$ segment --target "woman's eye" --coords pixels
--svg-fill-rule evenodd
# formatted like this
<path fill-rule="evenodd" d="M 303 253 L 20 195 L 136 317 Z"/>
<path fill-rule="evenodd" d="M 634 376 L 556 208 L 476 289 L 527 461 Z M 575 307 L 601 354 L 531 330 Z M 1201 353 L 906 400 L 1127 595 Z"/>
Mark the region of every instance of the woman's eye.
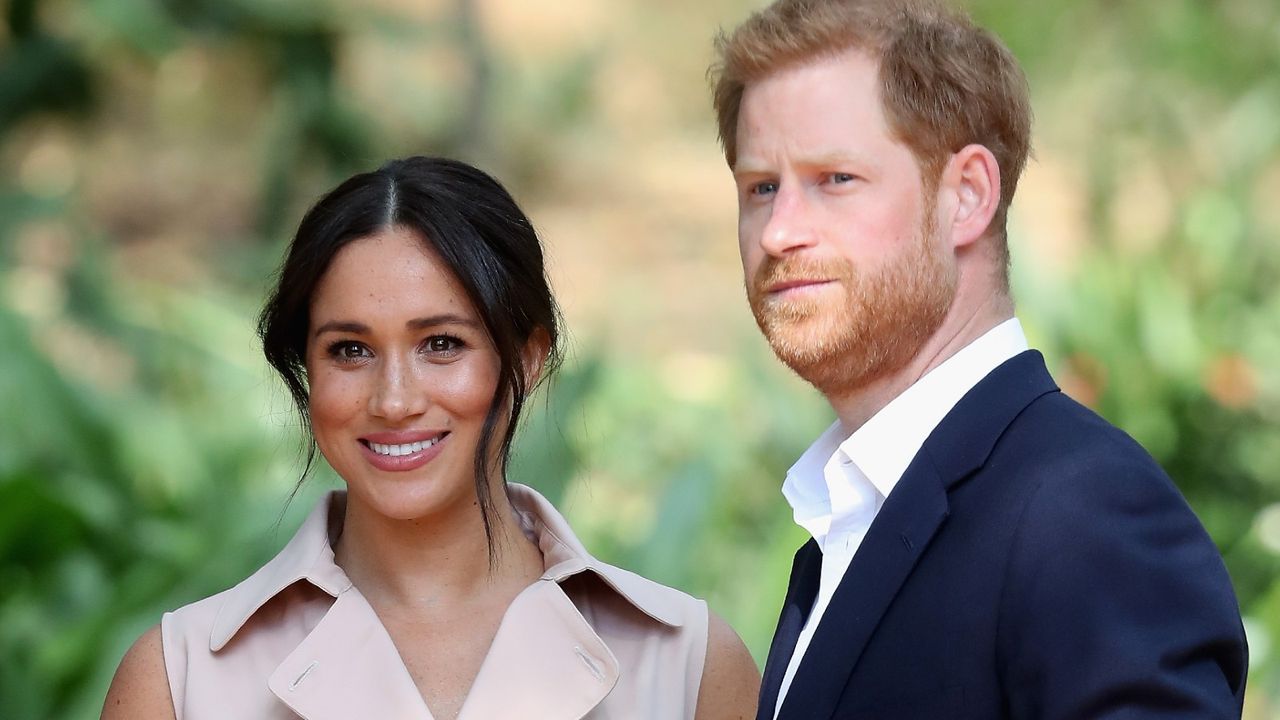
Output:
<path fill-rule="evenodd" d="M 328 354 L 332 357 L 340 361 L 350 361 L 370 357 L 371 353 L 367 347 L 360 343 L 348 341 L 339 341 L 330 345 L 328 349 Z"/>
<path fill-rule="evenodd" d="M 427 352 L 438 355 L 449 356 L 456 353 L 463 345 L 462 341 L 455 337 L 443 335 L 429 337 L 424 343 L 424 348 Z"/>

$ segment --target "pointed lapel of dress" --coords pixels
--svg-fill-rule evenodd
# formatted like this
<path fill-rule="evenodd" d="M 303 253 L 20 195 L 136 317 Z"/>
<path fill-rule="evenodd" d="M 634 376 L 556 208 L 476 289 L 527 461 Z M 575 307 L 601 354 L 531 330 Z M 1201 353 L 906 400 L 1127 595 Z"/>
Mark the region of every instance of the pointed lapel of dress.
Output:
<path fill-rule="evenodd" d="M 226 646 L 257 611 L 285 589 L 297 582 L 307 582 L 336 599 L 351 586 L 351 582 L 334 561 L 333 551 L 328 536 L 330 526 L 340 526 L 345 508 L 345 492 L 330 491 L 312 510 L 288 544 L 272 560 L 228 592 L 214 619 L 210 636 L 210 651 L 216 653 Z"/>
<path fill-rule="evenodd" d="M 812 608 L 819 588 L 822 556 L 816 542 L 812 538 L 796 552 L 786 595 L 767 658 L 762 680 L 757 716 L 757 720 L 769 720 L 773 717 L 780 686 L 804 625 Z"/>
<path fill-rule="evenodd" d="M 851 675 L 879 622 L 949 513 L 948 490 L 983 465 L 999 437 L 1022 409 L 1040 396 L 1057 389 L 1044 366 L 1043 357 L 1036 351 L 1026 351 L 1003 363 L 968 392 L 930 435 L 878 513 L 839 584 L 798 669 L 779 713 L 779 720 L 826 720 L 832 717 Z"/>
<path fill-rule="evenodd" d="M 345 507 L 345 492 L 330 492 L 314 509 L 284 549 L 265 566 L 230 591 L 214 620 L 209 647 L 217 653 L 230 643 L 255 613 L 292 584 L 305 581 L 335 598 L 317 624 L 307 632 L 279 665 L 260 669 L 270 691 L 305 720 L 337 720 L 341 718 L 364 717 L 429 720 L 431 716 L 387 632 L 368 603 L 335 562 L 329 533 L 340 525 Z"/>
<path fill-rule="evenodd" d="M 459 720 L 485 720 L 489 718 L 537 717 L 552 720 L 577 720 L 585 716 L 607 696 L 619 679 L 619 662 L 557 583 L 551 580 L 541 580 L 518 595 L 508 609 L 459 715 Z"/>
<path fill-rule="evenodd" d="M 659 587 L 631 573 L 598 561 L 587 552 L 559 512 L 533 489 L 512 482 L 506 489 L 529 535 L 539 545 L 545 564 L 543 577 L 520 593 L 508 608 L 460 712 L 459 720 L 486 720 L 490 718 L 544 718 L 548 720 L 580 720 L 600 704 L 618 683 L 622 670 L 614 654 L 559 583 L 582 572 L 591 572 L 621 597 L 659 624 L 674 628 L 682 625 L 682 612 L 674 591 Z"/>
<path fill-rule="evenodd" d="M 431 716 L 390 637 L 363 596 L 354 587 L 340 595 L 317 626 L 270 675 L 267 686 L 284 703 L 305 720 L 344 720 L 358 717 L 430 720 Z"/>

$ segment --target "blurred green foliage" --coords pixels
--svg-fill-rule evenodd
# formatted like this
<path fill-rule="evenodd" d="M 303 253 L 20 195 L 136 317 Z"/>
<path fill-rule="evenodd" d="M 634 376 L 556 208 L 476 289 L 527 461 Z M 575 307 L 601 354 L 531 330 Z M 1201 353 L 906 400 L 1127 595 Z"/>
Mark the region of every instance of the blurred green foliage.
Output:
<path fill-rule="evenodd" d="M 319 493 L 338 481 L 323 469 L 288 503 L 299 466 L 298 429 L 284 392 L 262 363 L 251 325 L 269 275 L 299 210 L 332 181 L 389 156 L 424 151 L 465 156 L 497 169 L 538 220 L 559 194 L 599 192 L 559 166 L 570 153 L 597 154 L 589 138 L 609 135 L 600 120 L 615 96 L 645 90 L 639 69 L 624 84 L 600 81 L 614 49 L 603 38 L 551 47 L 540 64 L 485 36 L 495 14 L 464 0 L 414 14 L 392 0 L 360 14 L 333 3 L 182 0 L 10 1 L 0 28 L 0 611 L 0 692 L 6 718 L 93 718 L 123 650 L 164 611 L 232 585 L 275 552 Z M 1222 549 L 1247 617 L 1253 655 L 1248 717 L 1276 717 L 1280 673 L 1280 202 L 1280 10 L 1270 0 L 1136 0 L 1132 2 L 973 0 L 968 6 L 1025 61 L 1035 93 L 1040 164 L 1024 182 L 1011 227 L 1020 315 L 1066 389 L 1135 435 L 1170 471 Z M 601 557 L 707 598 L 763 659 L 795 549 L 802 539 L 777 490 L 785 470 L 829 420 L 820 398 L 778 367 L 748 323 L 738 323 L 721 344 L 661 346 L 641 355 L 591 329 L 544 400 L 532 407 L 509 475 L 546 491 Z M 680 8 L 622 3 L 618 25 L 642 28 L 655 66 L 706 66 L 707 42 L 672 60 L 664 40 L 689 28 Z M 714 142 L 700 76 L 679 86 L 655 86 L 640 104 L 707 146 Z M 747 4 L 724 0 L 698 39 L 743 17 Z M 413 99 L 412 109 L 370 100 L 380 81 Z M 605 172 L 633 181 L 633 166 L 605 158 Z M 350 58 L 373 42 L 371 72 Z M 700 198 L 659 211 L 697 214 Z M 656 122 L 622 105 L 627 124 Z M 639 324 L 619 308 L 616 324 Z"/>

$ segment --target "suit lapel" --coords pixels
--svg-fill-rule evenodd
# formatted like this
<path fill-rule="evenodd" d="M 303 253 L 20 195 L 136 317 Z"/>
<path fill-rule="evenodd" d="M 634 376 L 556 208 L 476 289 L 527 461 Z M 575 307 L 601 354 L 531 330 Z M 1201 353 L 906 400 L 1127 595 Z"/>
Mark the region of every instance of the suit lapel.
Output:
<path fill-rule="evenodd" d="M 762 679 L 760 700 L 757 713 L 757 720 L 772 720 L 781 683 L 798 640 L 799 635 L 811 610 L 819 588 L 822 556 L 815 541 L 810 539 L 796 553 L 785 599 L 768 655 Z"/>
<path fill-rule="evenodd" d="M 850 675 L 873 632 L 901 586 L 947 516 L 948 506 L 945 490 L 931 463 L 921 461 L 919 457 L 911 465 L 878 514 L 839 584 L 798 669 L 779 713 L 780 720 L 824 720 L 832 716 Z"/>
<path fill-rule="evenodd" d="M 833 716 L 850 676 L 889 606 L 949 514 L 948 490 L 983 466 L 1000 436 L 1019 413 L 1040 396 L 1058 390 L 1037 351 L 1026 351 L 1000 365 L 964 396 L 927 439 L 873 521 L 834 594 L 789 689 L 778 720 L 826 720 Z M 788 650 L 782 661 L 782 671 L 791 654 Z M 771 647 L 769 662 L 775 664 L 774 651 Z M 813 570 L 816 594 L 818 568 Z"/>

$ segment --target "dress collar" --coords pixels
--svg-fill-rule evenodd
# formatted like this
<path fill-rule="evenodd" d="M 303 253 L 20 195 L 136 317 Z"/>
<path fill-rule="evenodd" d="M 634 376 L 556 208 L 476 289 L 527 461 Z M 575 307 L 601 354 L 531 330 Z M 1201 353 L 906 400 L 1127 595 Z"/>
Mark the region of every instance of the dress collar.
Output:
<path fill-rule="evenodd" d="M 283 550 L 259 570 L 230 590 L 214 621 L 210 639 L 210 650 L 220 651 L 261 607 L 293 584 L 305 581 L 336 599 L 353 586 L 350 579 L 335 562 L 331 539 L 340 531 L 346 500 L 346 491 L 331 491 L 321 499 Z M 542 550 L 544 566 L 542 579 L 559 583 L 584 571 L 592 572 L 617 594 L 646 615 L 667 626 L 677 627 L 682 624 L 680 595 L 630 572 L 597 560 L 584 547 L 561 514 L 538 492 L 524 485 L 509 482 L 507 490 L 525 533 Z"/>
<path fill-rule="evenodd" d="M 565 519 L 548 500 L 532 488 L 516 483 L 508 483 L 507 490 L 527 535 L 538 545 L 543 554 L 544 568 L 542 579 L 559 583 L 583 571 L 591 571 L 623 599 L 654 620 L 671 627 L 680 627 L 683 623 L 685 598 L 681 593 L 653 582 L 631 572 L 600 561 L 590 554 L 575 535 Z"/>

